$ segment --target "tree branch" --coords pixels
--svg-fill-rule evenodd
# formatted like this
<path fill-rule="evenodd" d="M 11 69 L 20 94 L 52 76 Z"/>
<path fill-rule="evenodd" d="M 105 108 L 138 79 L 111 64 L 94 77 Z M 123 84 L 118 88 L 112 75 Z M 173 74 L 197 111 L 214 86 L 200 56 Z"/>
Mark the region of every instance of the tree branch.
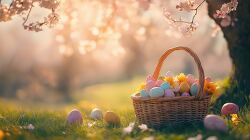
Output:
<path fill-rule="evenodd" d="M 31 5 L 31 6 L 25 20 L 24 20 L 23 25 L 24 27 L 30 15 L 31 11 L 33 7 L 33 5 Z"/>
<path fill-rule="evenodd" d="M 178 22 L 188 24 L 190 24 L 190 26 L 193 25 L 196 15 L 197 17 L 198 11 L 198 10 L 206 0 L 204 0 L 194 9 L 190 9 L 196 12 L 195 13 L 193 16 L 191 21 L 190 21 L 176 20 L 172 19 L 173 22 Z"/>

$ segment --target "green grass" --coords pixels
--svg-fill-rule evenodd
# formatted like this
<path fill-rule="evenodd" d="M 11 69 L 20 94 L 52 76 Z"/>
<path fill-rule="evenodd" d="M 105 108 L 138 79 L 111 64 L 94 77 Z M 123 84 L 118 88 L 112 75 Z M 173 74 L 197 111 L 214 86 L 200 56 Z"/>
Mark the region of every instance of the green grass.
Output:
<path fill-rule="evenodd" d="M 29 105 L 23 105 L 16 102 L 11 102 L 4 100 L 0 100 L 0 128 L 4 133 L 4 139 L 8 140 L 17 139 L 29 139 L 31 140 L 38 139 L 103 139 L 109 140 L 110 139 L 124 139 L 128 140 L 133 139 L 139 140 L 148 137 L 153 137 L 158 140 L 171 139 L 186 139 L 202 133 L 203 139 L 205 139 L 210 136 L 216 136 L 220 139 L 250 139 L 250 117 L 249 108 L 242 109 L 241 118 L 245 121 L 236 126 L 229 125 L 229 131 L 225 133 L 206 130 L 201 124 L 196 124 L 192 126 L 184 126 L 172 128 L 166 128 L 160 131 L 150 131 L 142 132 L 138 129 L 135 129 L 130 135 L 123 135 L 122 130 L 125 127 L 131 122 L 135 122 L 135 117 L 131 101 L 130 96 L 139 81 L 142 81 L 141 78 L 137 78 L 130 81 L 117 83 L 103 84 L 92 86 L 84 89 L 75 94 L 75 99 L 82 99 L 73 104 L 67 105 L 61 105 L 56 108 L 55 106 L 50 108 L 33 105 L 32 107 Z M 109 126 L 102 121 L 97 121 L 91 128 L 87 125 L 94 122 L 88 116 L 92 108 L 99 107 L 104 111 L 111 110 L 115 112 L 120 116 L 122 126 L 113 128 Z M 74 126 L 68 125 L 66 121 L 67 114 L 72 108 L 77 108 L 82 112 L 84 121 L 83 125 L 79 126 Z M 32 124 L 35 126 L 35 130 L 28 130 L 23 127 Z"/>

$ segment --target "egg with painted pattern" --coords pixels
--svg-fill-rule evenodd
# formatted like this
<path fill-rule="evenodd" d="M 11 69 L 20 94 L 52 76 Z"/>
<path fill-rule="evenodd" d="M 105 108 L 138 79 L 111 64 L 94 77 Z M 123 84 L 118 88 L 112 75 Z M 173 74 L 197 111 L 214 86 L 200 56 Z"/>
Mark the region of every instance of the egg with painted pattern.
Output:
<path fill-rule="evenodd" d="M 149 93 L 150 97 L 162 97 L 164 94 L 164 90 L 160 87 L 155 87 L 151 89 Z"/>

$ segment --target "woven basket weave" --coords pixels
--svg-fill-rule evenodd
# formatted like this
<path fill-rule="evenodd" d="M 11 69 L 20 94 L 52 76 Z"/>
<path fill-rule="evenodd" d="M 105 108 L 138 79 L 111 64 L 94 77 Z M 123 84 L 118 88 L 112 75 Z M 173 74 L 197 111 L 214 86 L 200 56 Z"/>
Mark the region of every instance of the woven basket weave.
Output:
<path fill-rule="evenodd" d="M 199 83 L 200 87 L 197 96 L 187 96 L 169 97 L 145 98 L 141 98 L 139 93 L 133 94 L 131 97 L 133 101 L 134 108 L 136 116 L 139 122 L 139 123 L 148 125 L 149 127 L 156 128 L 161 128 L 167 125 L 189 123 L 198 122 L 202 121 L 207 114 L 208 107 L 210 100 L 210 96 L 205 96 L 207 95 L 203 92 L 204 86 L 204 72 L 200 61 L 197 55 L 190 49 L 186 47 L 176 47 L 168 50 L 163 54 L 159 60 L 154 72 L 153 76 L 154 80 L 157 80 L 163 63 L 166 58 L 173 52 L 179 50 L 183 50 L 190 54 L 193 58 L 198 67 L 199 77 Z"/>

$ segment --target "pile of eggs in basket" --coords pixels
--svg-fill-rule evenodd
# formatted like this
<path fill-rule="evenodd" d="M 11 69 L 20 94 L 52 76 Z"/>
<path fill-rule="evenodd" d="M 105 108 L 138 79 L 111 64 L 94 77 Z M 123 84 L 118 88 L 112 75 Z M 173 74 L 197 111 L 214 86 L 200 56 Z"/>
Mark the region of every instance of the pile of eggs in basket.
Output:
<path fill-rule="evenodd" d="M 171 72 L 167 72 L 165 76 L 160 77 L 156 80 L 154 80 L 152 76 L 148 76 L 146 80 L 146 83 L 140 85 L 138 89 L 137 90 L 142 98 L 155 97 L 167 97 L 186 96 L 195 96 L 198 94 L 200 86 L 199 85 L 199 80 L 194 77 L 194 76 L 190 74 L 186 75 L 183 73 L 178 74 L 180 75 L 174 76 Z M 217 87 L 215 83 L 211 81 L 211 78 L 207 77 L 205 79 L 204 88 L 204 92 L 207 94 L 212 94 L 216 93 L 217 89 Z"/>

